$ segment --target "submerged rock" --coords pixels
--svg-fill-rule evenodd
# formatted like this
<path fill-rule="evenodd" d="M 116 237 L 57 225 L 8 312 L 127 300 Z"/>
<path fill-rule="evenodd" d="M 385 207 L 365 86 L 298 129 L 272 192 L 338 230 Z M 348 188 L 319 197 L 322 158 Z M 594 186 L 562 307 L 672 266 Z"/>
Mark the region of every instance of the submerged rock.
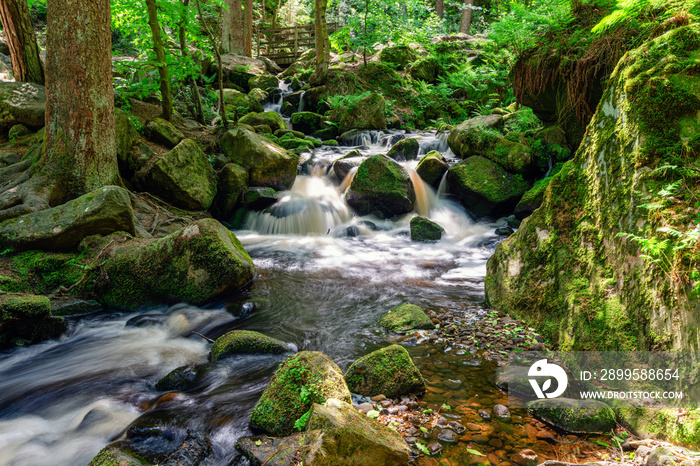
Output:
<path fill-rule="evenodd" d="M 398 345 L 391 345 L 385 348 L 375 351 L 355 361 L 348 369 L 345 375 L 345 379 L 351 392 L 366 396 L 373 396 L 381 394 L 391 398 L 411 394 L 420 394 L 425 392 L 426 388 L 425 380 L 411 359 L 406 349 Z"/>
<path fill-rule="evenodd" d="M 124 231 L 135 235 L 134 215 L 128 192 L 123 188 L 115 186 L 106 186 L 76 199 L 55 207 L 22 216 L 0 223 L 0 243 L 3 247 L 17 250 L 38 249 L 50 251 L 65 251 L 73 249 L 87 236 L 98 234 L 104 235 L 117 231 Z"/>
<path fill-rule="evenodd" d="M 527 403 L 528 412 L 533 416 L 554 426 L 572 433 L 608 433 L 616 427 L 615 412 L 607 405 L 599 401 L 591 400 L 578 400 L 562 398 L 546 399 L 532 401 Z"/>
<path fill-rule="evenodd" d="M 215 340 L 210 352 L 210 360 L 216 361 L 224 357 L 239 354 L 280 354 L 290 350 L 289 346 L 283 342 L 258 332 L 243 330 L 234 330 L 223 335 Z"/>
<path fill-rule="evenodd" d="M 247 170 L 249 175 L 248 184 L 253 186 L 268 187 L 278 190 L 290 189 L 297 174 L 298 156 L 244 128 L 235 128 L 225 133 L 220 142 L 222 149 L 231 162 L 235 163 Z"/>
<path fill-rule="evenodd" d="M 416 198 L 414 188 L 408 172 L 400 165 L 384 155 L 376 155 L 367 158 L 361 163 L 346 195 L 346 200 L 349 206 L 355 210 L 359 215 L 365 215 L 377 212 L 381 217 L 391 217 L 411 212 Z"/>
<path fill-rule="evenodd" d="M 390 331 L 397 333 L 406 333 L 412 330 L 422 329 L 433 330 L 435 326 L 422 308 L 416 305 L 405 303 L 389 311 L 379 322 L 381 326 Z"/>
<path fill-rule="evenodd" d="M 274 435 L 287 435 L 292 432 L 296 421 L 301 417 L 316 403 L 323 403 L 330 398 L 335 398 L 348 402 L 352 400 L 341 370 L 325 353 L 304 351 L 292 356 L 282 363 L 275 373 L 266 389 L 252 411 L 250 419 L 250 428 Z"/>
<path fill-rule="evenodd" d="M 440 240 L 445 230 L 438 224 L 422 216 L 416 216 L 410 220 L 411 238 L 412 241 L 425 242 L 434 242 Z"/>
<path fill-rule="evenodd" d="M 408 465 L 410 460 L 410 449 L 399 433 L 358 412 L 349 403 L 335 399 L 329 399 L 324 405 L 314 404 L 309 419 L 305 442 L 309 445 L 302 449 L 302 458 L 305 465 L 344 466 L 348 465 L 363 466 L 391 465 L 396 466 Z"/>
<path fill-rule="evenodd" d="M 105 267 L 107 283 L 97 290 L 107 305 L 120 309 L 135 309 L 142 306 L 183 302 L 200 305 L 225 294 L 240 290 L 255 277 L 255 269 L 252 260 L 234 234 L 214 219 L 201 219 L 172 234 L 158 240 L 133 240 L 113 250 Z"/>

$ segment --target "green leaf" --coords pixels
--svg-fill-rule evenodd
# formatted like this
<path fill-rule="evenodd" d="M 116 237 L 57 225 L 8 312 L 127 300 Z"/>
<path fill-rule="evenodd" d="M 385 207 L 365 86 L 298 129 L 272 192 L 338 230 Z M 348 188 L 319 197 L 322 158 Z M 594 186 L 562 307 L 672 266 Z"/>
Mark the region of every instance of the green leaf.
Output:
<path fill-rule="evenodd" d="M 596 440 L 595 443 L 602 446 L 606 447 L 610 447 L 611 446 L 607 443 L 599 440 Z"/>
<path fill-rule="evenodd" d="M 367 413 L 367 417 L 371 418 L 372 419 L 377 419 L 379 416 L 379 411 L 375 410 L 371 410 Z"/>
<path fill-rule="evenodd" d="M 261 440 L 257 440 L 255 443 L 255 445 L 259 447 L 260 446 L 262 445 L 262 441 Z"/>
<path fill-rule="evenodd" d="M 473 449 L 467 449 L 467 452 L 473 455 L 480 456 L 487 456 L 478 451 Z"/>

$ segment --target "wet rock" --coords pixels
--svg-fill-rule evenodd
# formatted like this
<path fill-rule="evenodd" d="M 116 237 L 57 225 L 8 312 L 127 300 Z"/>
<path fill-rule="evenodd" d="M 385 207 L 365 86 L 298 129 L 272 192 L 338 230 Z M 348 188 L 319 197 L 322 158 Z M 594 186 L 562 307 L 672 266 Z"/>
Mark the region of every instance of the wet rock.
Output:
<path fill-rule="evenodd" d="M 51 251 L 65 251 L 73 249 L 87 236 L 98 234 L 105 235 L 117 231 L 124 231 L 135 234 L 134 216 L 128 192 L 124 189 L 116 186 L 106 186 L 59 206 L 26 215 L 0 223 L 0 243 L 5 248 L 12 248 L 16 250 L 39 249 Z"/>
<path fill-rule="evenodd" d="M 389 331 L 396 333 L 406 333 L 412 330 L 424 329 L 433 330 L 435 326 L 430 319 L 420 307 L 409 303 L 405 303 L 392 309 L 380 320 L 379 324 Z"/>
<path fill-rule="evenodd" d="M 446 387 L 450 389 L 455 390 L 461 387 L 462 385 L 462 381 L 457 379 L 448 379 L 443 382 L 443 383 Z"/>
<path fill-rule="evenodd" d="M 449 167 L 443 155 L 437 151 L 431 151 L 422 157 L 416 168 L 416 171 L 421 178 L 428 184 L 437 189 Z"/>
<path fill-rule="evenodd" d="M 149 191 L 158 195 L 168 202 L 178 207 L 191 210 L 207 210 L 212 203 L 217 191 L 217 177 L 211 164 L 197 142 L 190 139 L 185 139 L 169 152 L 158 158 L 145 176 L 145 182 Z"/>
<path fill-rule="evenodd" d="M 51 313 L 55 316 L 63 316 L 87 314 L 103 308 L 102 305 L 96 301 L 92 300 L 68 299 L 55 299 L 51 301 Z"/>
<path fill-rule="evenodd" d="M 150 139 L 154 142 L 170 149 L 172 149 L 178 145 L 185 137 L 173 124 L 168 121 L 161 118 L 158 118 L 148 123 L 146 129 L 150 135 Z"/>
<path fill-rule="evenodd" d="M 346 194 L 346 200 L 349 206 L 360 215 L 365 215 L 373 213 L 377 213 L 382 217 L 388 218 L 413 211 L 414 203 L 416 199 L 415 191 L 408 172 L 400 165 L 391 159 L 383 155 L 376 155 L 367 158 L 361 163 L 351 184 Z"/>
<path fill-rule="evenodd" d="M 302 450 L 301 456 L 304 463 L 309 465 L 340 466 L 350 465 L 365 466 L 380 464 L 401 466 L 410 464 L 410 449 L 400 434 L 357 412 L 348 403 L 330 398 L 324 405 L 315 404 L 309 417 L 306 441 L 310 448 Z"/>
<path fill-rule="evenodd" d="M 427 446 L 427 448 L 430 454 L 434 456 L 438 455 L 442 453 L 442 446 L 438 443 L 432 443 Z"/>
<path fill-rule="evenodd" d="M 457 443 L 458 439 L 457 435 L 453 430 L 449 429 L 443 429 L 438 436 L 438 440 L 449 443 Z"/>
<path fill-rule="evenodd" d="M 506 236 L 506 237 L 511 235 L 515 232 L 514 231 L 513 229 L 507 226 L 506 227 L 502 227 L 496 228 L 495 233 L 498 235 L 502 236 Z"/>
<path fill-rule="evenodd" d="M 234 330 L 223 335 L 217 339 L 212 346 L 210 353 L 210 360 L 217 361 L 222 358 L 229 356 L 241 354 L 279 354 L 290 351 L 289 345 L 283 342 L 265 335 L 258 332 L 245 330 Z"/>
<path fill-rule="evenodd" d="M 456 421 L 450 421 L 447 425 L 448 427 L 459 435 L 465 434 L 466 430 L 467 430 L 465 426 L 460 423 Z"/>
<path fill-rule="evenodd" d="M 607 433 L 616 426 L 615 414 L 609 406 L 599 401 L 591 400 L 576 400 L 564 398 L 557 398 L 532 401 L 527 403 L 528 412 L 534 417 L 566 431 L 574 433 Z"/>
<path fill-rule="evenodd" d="M 453 129 L 448 136 L 448 145 L 456 156 L 464 159 L 474 155 L 481 155 L 485 154 L 486 150 L 492 148 L 496 143 L 500 135 L 497 130 L 503 127 L 504 121 L 503 116 L 492 114 L 484 116 L 478 116 L 465 121 Z"/>
<path fill-rule="evenodd" d="M 277 193 L 274 189 L 267 187 L 249 187 L 244 191 L 243 198 L 243 202 L 246 207 L 252 210 L 262 210 L 273 205 L 277 202 Z"/>
<path fill-rule="evenodd" d="M 214 219 L 201 219 L 163 238 L 155 240 L 131 240 L 109 252 L 110 260 L 104 265 L 107 281 L 96 290 L 107 305 L 120 309 L 133 309 L 151 304 L 171 304 L 182 302 L 200 305 L 218 297 L 241 289 L 255 277 L 255 268 L 251 259 L 235 235 Z"/>
<path fill-rule="evenodd" d="M 162 462 L 162 466 L 196 466 L 201 464 L 213 451 L 211 444 L 207 436 L 203 432 L 189 431 L 188 432 L 184 442 Z"/>
<path fill-rule="evenodd" d="M 52 317 L 50 309 L 50 300 L 44 296 L 29 294 L 0 294 L 0 348 L 6 348 L 28 344 L 59 337 L 67 328 L 63 317 Z"/>
<path fill-rule="evenodd" d="M 311 134 L 318 130 L 322 129 L 322 124 L 324 120 L 324 116 L 311 112 L 296 112 L 291 117 L 291 122 L 295 130 L 299 131 L 305 134 Z"/>
<path fill-rule="evenodd" d="M 392 345 L 371 353 L 355 361 L 348 369 L 344 376 L 349 388 L 352 392 L 367 396 L 382 394 L 392 397 L 415 393 L 424 393 L 426 388 L 425 381 L 420 372 L 414 364 L 404 347 L 397 345 Z"/>
<path fill-rule="evenodd" d="M 391 148 L 387 154 L 387 156 L 397 161 L 401 161 L 412 160 L 416 158 L 420 149 L 420 146 L 418 140 L 414 138 L 403 139 L 395 143 Z"/>
<path fill-rule="evenodd" d="M 488 411 L 484 410 L 479 410 L 479 412 L 478 413 L 481 418 L 485 420 L 489 420 L 491 419 L 491 415 Z"/>
<path fill-rule="evenodd" d="M 507 407 L 503 405 L 499 404 L 498 404 L 493 407 L 493 412 L 496 418 L 500 419 L 501 421 L 510 420 L 511 418 L 511 414 Z"/>
<path fill-rule="evenodd" d="M 282 466 L 291 466 L 295 464 L 297 452 L 304 443 L 304 433 L 297 433 L 286 437 L 276 438 L 264 436 L 256 436 L 240 438 L 236 444 L 236 449 L 242 453 L 253 465 Z"/>
<path fill-rule="evenodd" d="M 529 375 L 528 376 L 529 366 L 507 366 L 497 368 L 494 372 L 494 382 L 497 387 L 501 389 L 528 396 L 533 396 L 533 391 L 528 379 Z"/>
<path fill-rule="evenodd" d="M 100 451 L 88 464 L 88 466 L 143 466 L 145 464 L 130 454 L 116 447 L 108 446 Z"/>
<path fill-rule="evenodd" d="M 159 391 L 186 391 L 195 388 L 201 380 L 202 376 L 204 372 L 203 367 L 198 367 L 193 365 L 191 366 L 182 366 L 175 369 L 159 380 L 155 385 L 155 389 Z"/>
<path fill-rule="evenodd" d="M 298 155 L 294 154 L 243 128 L 235 128 L 225 133 L 220 142 L 222 149 L 231 162 L 235 163 L 247 170 L 249 174 L 248 184 L 252 186 L 268 187 L 278 190 L 290 189 L 297 174 Z"/>
<path fill-rule="evenodd" d="M 335 398 L 347 402 L 351 402 L 351 396 L 340 369 L 327 355 L 319 352 L 302 351 L 284 361 L 276 371 L 270 382 L 252 411 L 249 424 L 252 429 L 262 431 L 272 435 L 287 435 L 291 433 L 295 422 L 311 408 L 314 403 L 323 403 L 330 398 Z M 305 397 L 299 396 L 303 386 L 308 393 Z M 298 374 L 306 374 L 302 379 Z"/>
<path fill-rule="evenodd" d="M 445 231 L 441 226 L 425 217 L 417 216 L 412 218 L 410 222 L 411 234 L 411 240 L 419 242 L 432 242 L 439 241 Z"/>
<path fill-rule="evenodd" d="M 511 456 L 510 459 L 512 462 L 520 466 L 534 466 L 537 462 L 537 454 L 533 450 L 527 449 L 519 452 Z"/>

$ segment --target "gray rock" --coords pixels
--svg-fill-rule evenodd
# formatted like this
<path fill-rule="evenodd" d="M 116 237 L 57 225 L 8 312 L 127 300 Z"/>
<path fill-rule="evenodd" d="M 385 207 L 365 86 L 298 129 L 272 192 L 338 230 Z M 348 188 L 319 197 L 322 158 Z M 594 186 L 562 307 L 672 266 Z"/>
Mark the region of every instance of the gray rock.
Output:
<path fill-rule="evenodd" d="M 18 124 L 23 124 L 29 127 L 40 128 L 44 126 L 46 101 L 45 100 L 45 87 L 37 84 L 16 82 L 0 82 L 0 127 L 4 128 L 8 128 Z"/>
<path fill-rule="evenodd" d="M 563 398 L 544 399 L 528 402 L 527 407 L 530 414 L 539 419 L 563 430 L 574 433 L 607 433 L 617 425 L 614 411 L 607 404 L 593 400 L 578 400 Z"/>

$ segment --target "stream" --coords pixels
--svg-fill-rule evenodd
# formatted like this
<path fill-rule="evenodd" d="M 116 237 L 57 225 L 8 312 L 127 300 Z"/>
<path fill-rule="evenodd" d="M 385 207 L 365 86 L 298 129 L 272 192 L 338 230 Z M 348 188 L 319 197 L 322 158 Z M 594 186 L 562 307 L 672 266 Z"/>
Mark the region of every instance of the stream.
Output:
<path fill-rule="evenodd" d="M 395 340 L 376 325 L 379 318 L 391 308 L 408 301 L 438 313 L 451 312 L 469 320 L 487 312 L 478 305 L 484 298 L 483 284 L 486 262 L 499 240 L 493 223 L 476 223 L 459 204 L 415 179 L 419 210 L 447 230 L 439 243 L 412 243 L 408 223 L 414 213 L 394 221 L 353 217 L 338 186 L 325 174 L 332 161 L 357 148 L 365 155 L 385 153 L 397 137 L 418 137 L 422 154 L 436 148 L 450 157 L 443 134 L 426 133 L 414 134 L 367 132 L 358 135 L 353 147 L 320 147 L 303 164 L 304 172 L 268 212 L 248 215 L 245 230 L 235 232 L 254 260 L 259 276 L 250 290 L 202 309 L 185 304 L 149 309 L 139 313 L 102 312 L 69 320 L 69 331 L 60 339 L 0 354 L 0 466 L 84 465 L 107 444 L 129 431 L 137 434 L 157 426 L 165 433 L 159 437 L 145 436 L 135 443 L 149 452 L 167 451 L 182 443 L 188 428 L 207 432 L 216 451 L 208 465 L 240 464 L 234 445 L 241 436 L 252 435 L 247 426 L 249 414 L 284 355 L 239 356 L 212 363 L 194 390 L 186 393 L 158 393 L 153 386 L 161 377 L 182 364 L 206 363 L 210 345 L 192 331 L 213 339 L 232 329 L 256 330 L 294 345 L 299 349 L 325 352 L 344 370 L 356 359 Z M 420 405 L 436 410 L 445 403 L 455 408 L 449 415 L 471 429 L 457 444 L 443 444 L 443 464 L 464 464 L 477 448 L 493 462 L 509 461 L 510 454 L 528 447 L 552 459 L 552 445 L 533 434 L 528 413 L 514 411 L 511 423 L 485 422 L 479 410 L 491 411 L 496 403 L 506 403 L 504 394 L 488 380 L 497 363 L 474 353 L 437 351 L 433 345 L 406 346 L 428 381 L 428 391 Z M 411 171 L 418 161 L 404 163 Z"/>

